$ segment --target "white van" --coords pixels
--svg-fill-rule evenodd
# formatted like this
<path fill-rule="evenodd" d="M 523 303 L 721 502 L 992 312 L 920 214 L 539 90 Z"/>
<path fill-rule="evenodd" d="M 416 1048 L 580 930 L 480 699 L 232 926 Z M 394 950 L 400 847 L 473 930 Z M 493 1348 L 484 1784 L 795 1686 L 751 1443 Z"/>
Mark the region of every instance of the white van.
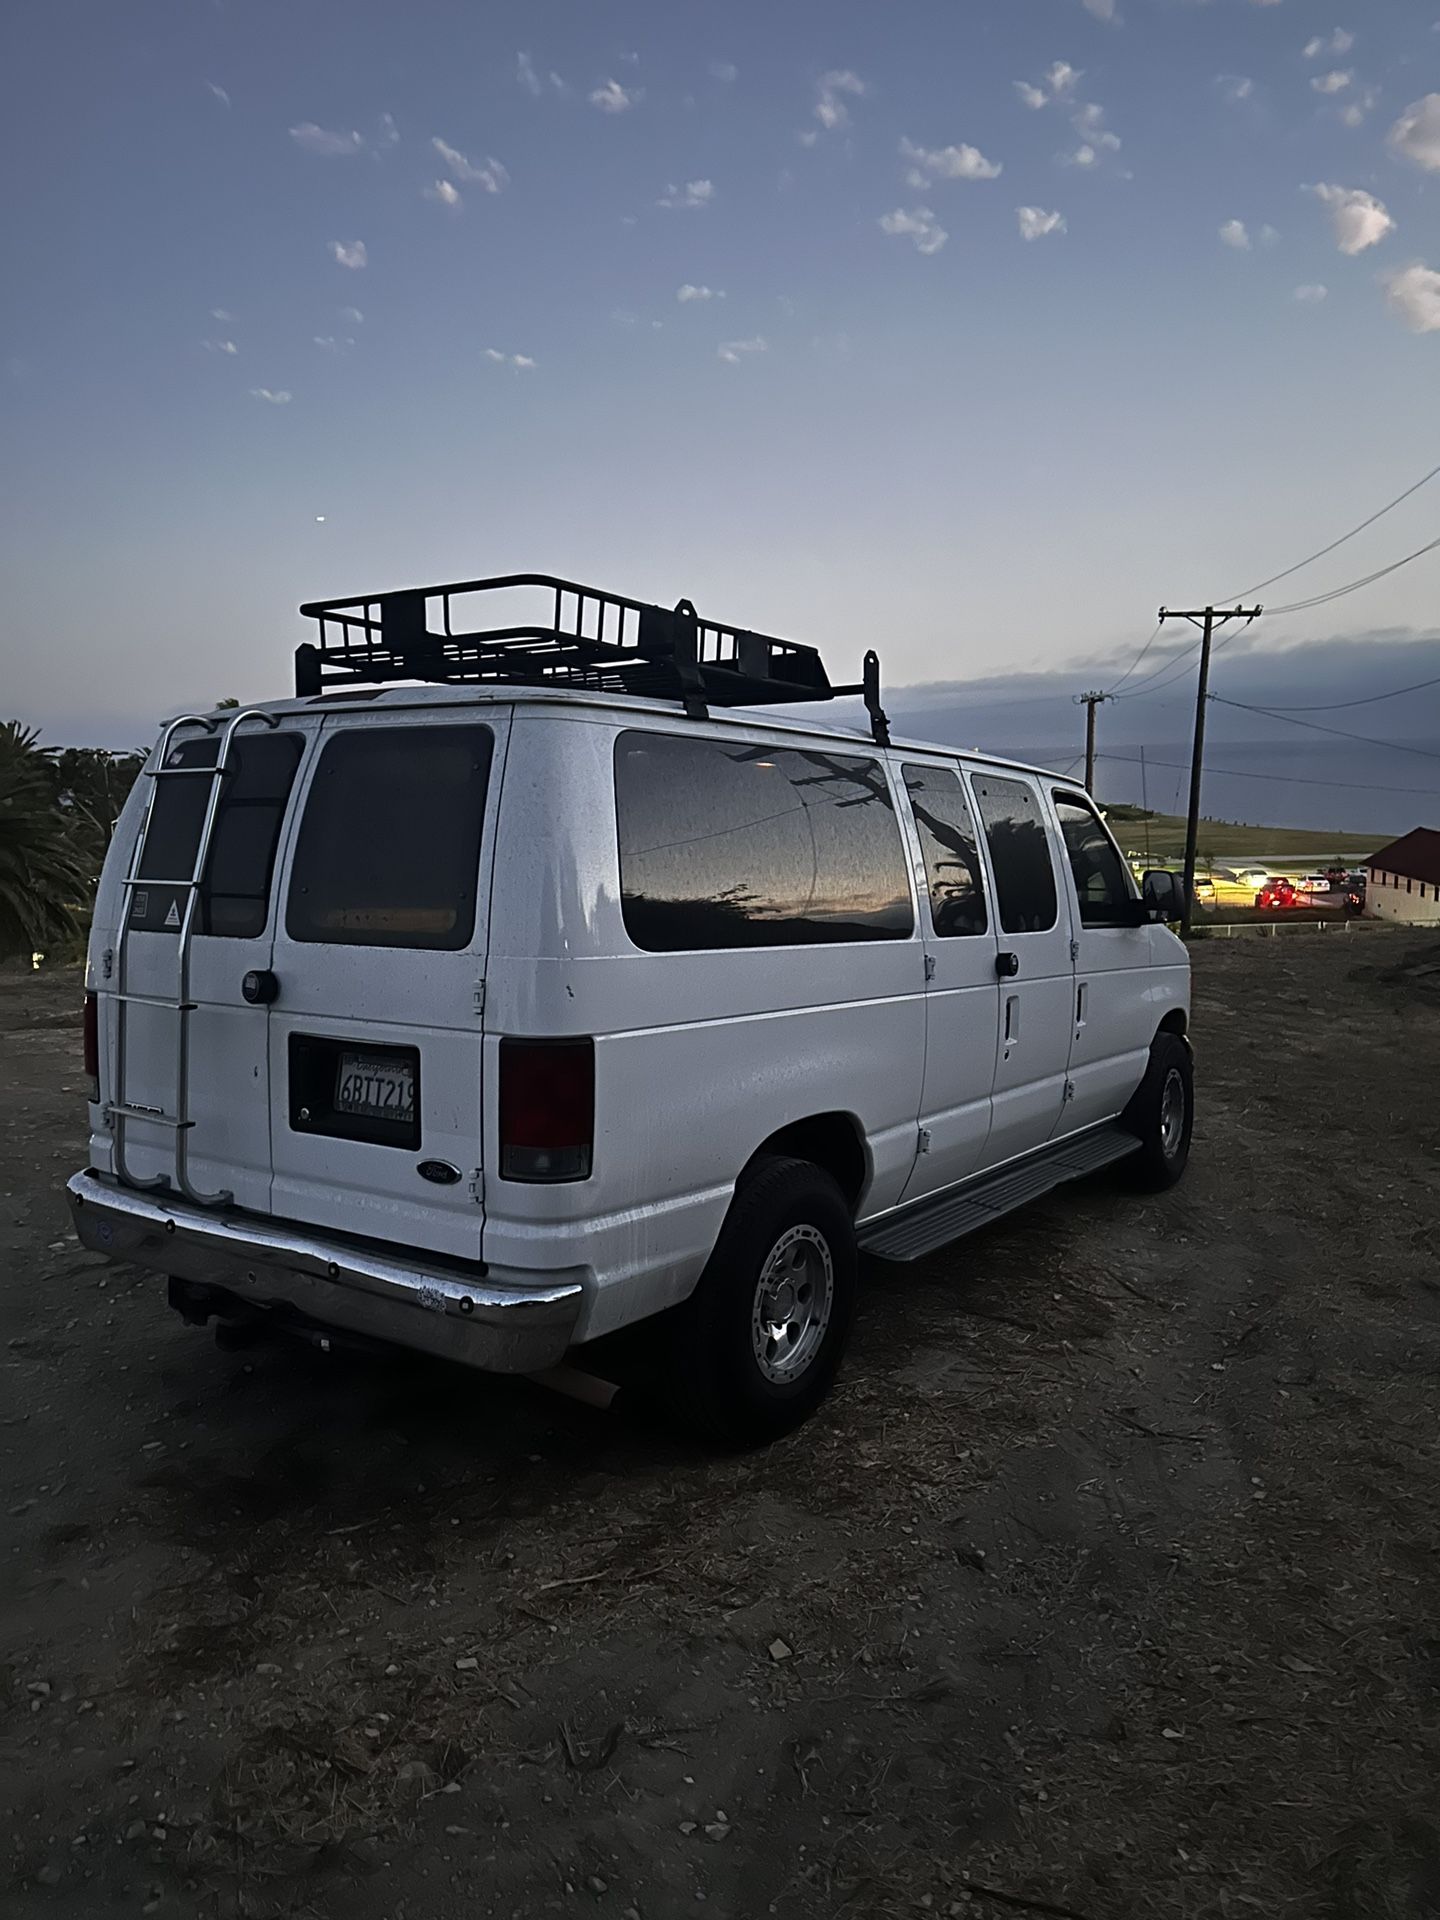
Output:
<path fill-rule="evenodd" d="M 861 685 L 834 689 L 815 650 L 541 576 L 515 576 L 302 608 L 320 621 L 319 643 L 298 649 L 296 698 L 169 722 L 120 821 L 98 891 L 86 986 L 91 1162 L 68 1186 L 83 1243 L 170 1277 L 170 1300 L 188 1320 L 400 1344 L 497 1372 L 533 1372 L 643 1320 L 656 1379 L 684 1416 L 718 1437 L 744 1441 L 784 1432 L 817 1405 L 834 1377 L 850 1325 L 858 1253 L 911 1261 L 1063 1182 L 1124 1158 L 1149 1186 L 1170 1185 L 1185 1167 L 1193 1118 L 1187 953 L 1163 922 L 1180 911 L 1174 875 L 1147 875 L 1140 891 L 1092 802 L 1073 781 L 966 751 L 890 742 L 872 654 Z M 862 694 L 869 736 L 760 707 Z"/>

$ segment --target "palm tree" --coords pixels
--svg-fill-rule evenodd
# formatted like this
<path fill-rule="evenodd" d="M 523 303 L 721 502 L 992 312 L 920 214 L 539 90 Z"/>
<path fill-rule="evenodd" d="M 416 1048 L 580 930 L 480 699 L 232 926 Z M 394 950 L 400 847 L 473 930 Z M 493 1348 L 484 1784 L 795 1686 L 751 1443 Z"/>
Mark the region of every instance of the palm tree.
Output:
<path fill-rule="evenodd" d="M 55 754 L 38 746 L 38 731 L 12 721 L 0 723 L 0 958 L 46 950 L 76 937 L 81 907 L 88 902 L 94 874 L 66 816 L 58 804 Z"/>

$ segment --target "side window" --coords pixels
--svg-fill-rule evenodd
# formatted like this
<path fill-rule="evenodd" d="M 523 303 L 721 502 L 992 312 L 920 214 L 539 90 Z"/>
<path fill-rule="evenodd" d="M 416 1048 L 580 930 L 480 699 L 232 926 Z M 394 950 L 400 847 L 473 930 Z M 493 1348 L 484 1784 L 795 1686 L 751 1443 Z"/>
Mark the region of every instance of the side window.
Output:
<path fill-rule="evenodd" d="M 1008 933 L 1047 931 L 1056 924 L 1058 909 L 1055 874 L 1039 794 L 1024 782 L 976 773 L 972 778 L 994 872 L 1001 927 Z"/>
<path fill-rule="evenodd" d="M 913 912 L 903 844 L 883 765 L 876 760 L 835 753 L 819 745 L 790 748 L 628 730 L 616 739 L 615 768 L 622 908 L 627 934 L 640 949 L 661 952 L 903 939 L 913 932 Z"/>
<path fill-rule="evenodd" d="M 1053 797 L 1072 871 L 1083 927 L 1102 927 L 1124 925 L 1132 895 L 1126 881 L 1121 858 L 1105 828 L 1090 806 L 1076 796 L 1056 792 Z"/>
<path fill-rule="evenodd" d="M 268 920 L 270 886 L 280 830 L 302 748 L 299 734 L 269 731 L 236 735 L 224 779 L 193 925 L 196 936 L 255 938 L 263 932 Z M 167 763 L 172 772 L 158 781 L 137 876 L 158 884 L 134 891 L 130 925 L 141 930 L 178 932 L 184 908 L 186 888 L 164 885 L 168 881 L 185 881 L 192 873 L 210 793 L 219 741 L 213 735 L 183 739 L 172 748 Z"/>
<path fill-rule="evenodd" d="M 325 944 L 455 951 L 467 947 L 474 933 L 480 847 L 493 737 L 484 726 L 422 725 L 407 727 L 358 727 L 339 733 L 324 746 L 304 807 L 292 867 L 285 924 L 292 940 Z"/>
<path fill-rule="evenodd" d="M 961 780 L 952 769 L 907 764 L 901 769 L 922 846 L 935 933 L 942 938 L 986 933 L 988 918 L 974 824 Z"/>

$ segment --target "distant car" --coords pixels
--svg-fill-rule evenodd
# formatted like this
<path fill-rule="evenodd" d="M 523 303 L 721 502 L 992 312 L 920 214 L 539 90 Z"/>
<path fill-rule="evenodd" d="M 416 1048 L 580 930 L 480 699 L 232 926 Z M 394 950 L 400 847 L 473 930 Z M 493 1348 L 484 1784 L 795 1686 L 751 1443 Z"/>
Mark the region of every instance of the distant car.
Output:
<path fill-rule="evenodd" d="M 1217 903 L 1217 895 L 1215 883 L 1209 876 L 1196 873 L 1194 881 L 1194 896 L 1196 905 L 1206 911 L 1213 911 Z"/>
<path fill-rule="evenodd" d="M 1316 894 L 1331 891 L 1331 883 L 1327 875 L 1318 873 L 1301 876 L 1295 880 L 1294 884 L 1297 892 L 1304 894 Z"/>
<path fill-rule="evenodd" d="M 1236 869 L 1237 878 L 1251 891 L 1258 891 L 1268 884 L 1272 877 L 1268 869 L 1260 867 Z"/>
<path fill-rule="evenodd" d="M 1215 866 L 1210 869 L 1209 879 L 1213 890 L 1213 902 L 1218 907 L 1252 905 L 1258 886 L 1265 884 L 1269 876 L 1264 876 L 1258 881 L 1242 872 L 1228 867 Z"/>
<path fill-rule="evenodd" d="M 1269 880 L 1255 896 L 1254 905 L 1261 910 L 1286 910 L 1307 904 L 1305 896 L 1298 891 L 1294 883 L 1286 878 L 1276 877 Z"/>

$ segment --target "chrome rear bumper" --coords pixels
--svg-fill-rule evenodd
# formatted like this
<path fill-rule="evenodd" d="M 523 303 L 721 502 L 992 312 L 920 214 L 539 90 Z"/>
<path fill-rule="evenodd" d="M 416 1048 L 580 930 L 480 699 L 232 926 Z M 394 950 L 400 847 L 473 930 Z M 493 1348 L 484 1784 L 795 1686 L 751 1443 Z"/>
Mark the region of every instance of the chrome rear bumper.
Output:
<path fill-rule="evenodd" d="M 231 1294 L 253 1314 L 298 1315 L 315 1325 L 403 1346 L 494 1372 L 525 1373 L 556 1364 L 568 1349 L 584 1298 L 581 1283 L 568 1277 L 509 1284 L 354 1246 L 280 1223 L 226 1209 L 207 1211 L 168 1195 L 140 1193 L 86 1170 L 66 1183 L 76 1231 L 84 1246 L 115 1259 Z"/>

